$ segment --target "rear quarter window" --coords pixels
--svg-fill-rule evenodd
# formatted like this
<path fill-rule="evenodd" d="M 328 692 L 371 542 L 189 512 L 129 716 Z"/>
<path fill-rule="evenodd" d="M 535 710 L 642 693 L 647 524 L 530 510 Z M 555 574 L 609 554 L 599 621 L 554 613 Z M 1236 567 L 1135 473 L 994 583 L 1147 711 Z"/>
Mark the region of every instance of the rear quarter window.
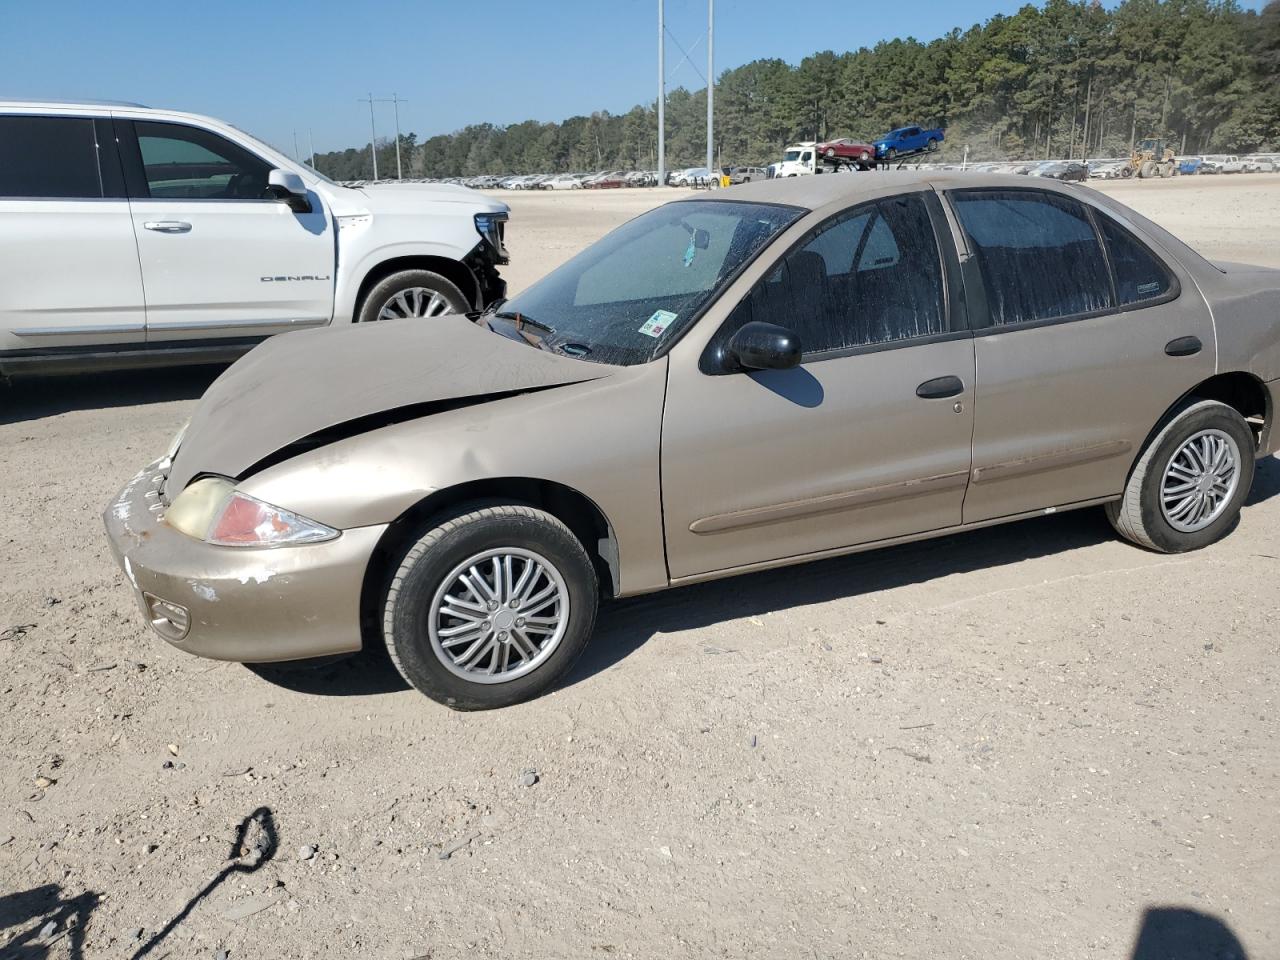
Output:
<path fill-rule="evenodd" d="M 1176 292 L 1175 281 L 1164 262 L 1128 231 L 1102 213 L 1095 211 L 1095 216 L 1108 251 L 1116 281 L 1116 293 L 1119 304 L 1123 306 L 1139 305 L 1147 301 L 1159 301 Z"/>
<path fill-rule="evenodd" d="M 81 118 L 10 115 L 0 117 L 0 197 L 42 199 L 96 199 L 105 196 L 99 170 L 94 124 L 91 119 Z"/>

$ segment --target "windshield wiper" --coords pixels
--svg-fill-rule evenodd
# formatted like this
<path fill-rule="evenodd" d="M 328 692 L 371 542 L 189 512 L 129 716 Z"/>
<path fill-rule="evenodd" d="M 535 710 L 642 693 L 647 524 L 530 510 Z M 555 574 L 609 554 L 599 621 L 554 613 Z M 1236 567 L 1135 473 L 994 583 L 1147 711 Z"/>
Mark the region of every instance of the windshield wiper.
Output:
<path fill-rule="evenodd" d="M 507 321 L 518 335 L 529 344 L 549 352 L 555 352 L 547 342 L 547 338 L 555 333 L 554 329 L 548 325 L 531 319 L 516 311 L 503 312 L 497 311 L 488 316 Z M 526 328 L 531 328 L 541 332 L 542 336 L 535 336 L 526 332 Z"/>

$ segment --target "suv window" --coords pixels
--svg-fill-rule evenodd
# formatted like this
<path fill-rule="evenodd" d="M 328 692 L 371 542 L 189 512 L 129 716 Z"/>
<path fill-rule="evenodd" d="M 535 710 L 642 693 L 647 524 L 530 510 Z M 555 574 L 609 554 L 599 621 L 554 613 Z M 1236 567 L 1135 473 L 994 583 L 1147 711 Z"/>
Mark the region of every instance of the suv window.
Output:
<path fill-rule="evenodd" d="M 0 197 L 17 198 L 102 198 L 104 193 L 98 162 L 94 125 L 92 119 L 9 115 L 0 117 Z"/>
<path fill-rule="evenodd" d="M 265 200 L 271 166 L 245 149 L 210 131 L 179 124 L 136 120 L 134 124 L 150 197 L 169 199 Z"/>
<path fill-rule="evenodd" d="M 1117 298 L 1121 305 L 1129 305 L 1164 298 L 1173 287 L 1173 279 L 1164 263 L 1144 245 L 1118 224 L 1105 215 L 1094 213 L 1109 253 L 1115 277 Z"/>
<path fill-rule="evenodd" d="M 804 245 L 790 253 L 737 307 L 720 336 L 726 336 L 749 321 L 766 321 L 794 330 L 806 356 L 946 332 L 941 261 L 931 221 L 921 194 L 895 197 L 855 207 L 826 222 Z"/>
<path fill-rule="evenodd" d="M 993 323 L 999 326 L 1094 314 L 1113 308 L 1110 277 L 1099 241 L 1083 204 L 1047 191 L 1025 190 L 994 191 L 966 190 L 951 193 L 958 217 L 982 273 Z"/>

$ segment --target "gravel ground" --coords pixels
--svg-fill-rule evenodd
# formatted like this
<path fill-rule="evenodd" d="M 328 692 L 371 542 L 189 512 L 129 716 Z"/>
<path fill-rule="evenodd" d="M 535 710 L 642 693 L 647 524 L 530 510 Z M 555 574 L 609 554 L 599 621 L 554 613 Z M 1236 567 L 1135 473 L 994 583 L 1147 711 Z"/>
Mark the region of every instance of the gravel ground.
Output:
<path fill-rule="evenodd" d="M 316 671 L 290 673 L 202 661 L 171 650 L 146 630 L 107 549 L 98 515 L 117 487 L 167 443 L 217 370 L 183 370 L 22 382 L 0 391 L 0 503 L 3 580 L 0 607 L 0 960 L 79 957 L 382 958 L 729 957 L 1154 958 L 1160 932 L 1197 931 L 1218 941 L 1179 957 L 1280 958 L 1280 730 L 1276 714 L 1280 545 L 1280 462 L 1263 461 L 1239 527 L 1227 540 L 1192 556 L 1155 556 L 1117 541 L 1096 509 L 622 602 L 605 609 L 596 641 L 563 689 L 536 702 L 482 715 L 453 713 L 407 690 L 383 658 L 369 654 Z M 1107 188 L 1214 256 L 1280 266 L 1280 175 L 1116 184 Z M 519 288 L 670 190 L 513 196 L 511 285 Z"/>

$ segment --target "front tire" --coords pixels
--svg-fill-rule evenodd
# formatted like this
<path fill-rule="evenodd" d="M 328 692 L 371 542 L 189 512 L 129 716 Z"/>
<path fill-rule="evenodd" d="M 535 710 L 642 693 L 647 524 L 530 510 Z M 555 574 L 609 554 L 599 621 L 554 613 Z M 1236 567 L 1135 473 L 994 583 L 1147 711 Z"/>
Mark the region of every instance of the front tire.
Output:
<path fill-rule="evenodd" d="M 897 158 L 897 152 L 896 148 L 889 147 L 886 151 L 886 159 L 891 162 Z"/>
<path fill-rule="evenodd" d="M 1220 402 L 1193 398 L 1185 403 L 1147 446 L 1132 471 L 1121 499 L 1106 505 L 1106 513 L 1116 531 L 1135 544 L 1163 553 L 1176 553 L 1202 548 L 1222 538 L 1234 525 L 1253 482 L 1255 465 L 1253 432 L 1238 411 Z"/>
<path fill-rule="evenodd" d="M 554 686 L 569 670 L 587 644 L 594 626 L 599 590 L 595 568 L 580 541 L 558 518 L 528 506 L 498 505 L 474 510 L 433 527 L 409 549 L 385 593 L 383 635 L 393 663 L 407 682 L 432 699 L 458 710 L 479 710 L 507 706 L 540 696 Z"/>
<path fill-rule="evenodd" d="M 439 274 L 428 270 L 412 269 L 396 272 L 379 281 L 367 294 L 357 315 L 357 321 L 363 323 L 390 319 L 413 318 L 432 318 L 453 313 L 465 313 L 473 308 L 456 284 Z"/>

